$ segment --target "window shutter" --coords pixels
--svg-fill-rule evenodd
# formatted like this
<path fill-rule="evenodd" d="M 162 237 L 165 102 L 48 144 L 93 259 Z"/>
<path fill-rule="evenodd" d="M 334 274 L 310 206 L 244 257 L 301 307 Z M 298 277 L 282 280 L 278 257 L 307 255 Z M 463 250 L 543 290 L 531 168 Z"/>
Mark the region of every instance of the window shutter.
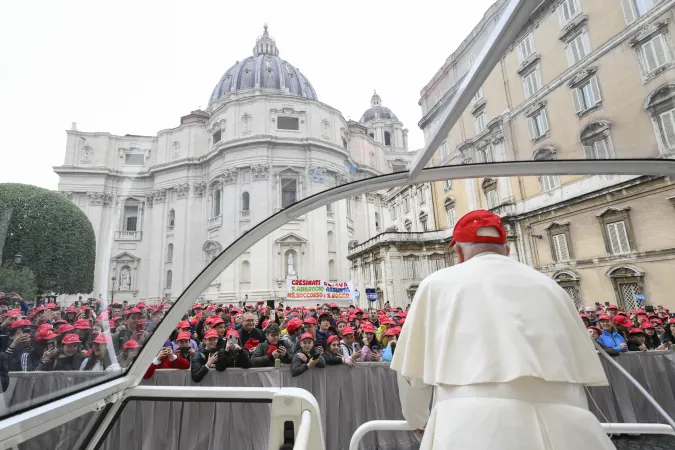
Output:
<path fill-rule="evenodd" d="M 611 223 L 606 225 L 607 232 L 611 250 L 611 254 L 616 254 L 621 253 L 621 250 L 618 237 L 615 223 Z"/>
<path fill-rule="evenodd" d="M 541 121 L 541 125 L 542 125 L 540 129 L 541 133 L 544 134 L 549 130 L 549 127 L 547 119 L 546 111 L 542 109 L 540 113 Z"/>
<path fill-rule="evenodd" d="M 536 127 L 535 118 L 529 118 L 528 121 L 530 136 L 530 137 L 533 141 L 535 139 L 539 136 L 538 135 Z"/>
<path fill-rule="evenodd" d="M 654 51 L 657 63 L 657 68 L 667 63 L 669 59 L 666 50 L 666 45 L 664 41 L 664 35 L 657 35 L 652 41 L 654 45 Z"/>
<path fill-rule="evenodd" d="M 591 51 L 590 39 L 586 30 L 584 30 L 581 35 L 581 44 L 584 52 L 584 56 L 588 55 Z"/>
<path fill-rule="evenodd" d="M 670 110 L 660 115 L 664 138 L 665 143 L 668 148 L 675 148 L 675 115 L 674 117 L 675 110 Z"/>
<path fill-rule="evenodd" d="M 589 146 L 585 145 L 583 146 L 585 157 L 588 160 L 595 159 L 595 155 L 594 151 L 593 146 Z"/>
<path fill-rule="evenodd" d="M 607 141 L 603 139 L 604 140 L 598 141 L 594 144 L 595 150 L 595 155 L 597 159 L 609 159 L 609 153 L 607 143 Z"/>
<path fill-rule="evenodd" d="M 626 229 L 625 222 L 621 221 L 614 224 L 616 228 L 617 237 L 619 244 L 622 254 L 630 251 L 630 246 L 628 238 Z"/>
<path fill-rule="evenodd" d="M 625 19 L 627 24 L 633 23 L 637 18 L 637 12 L 635 9 L 634 0 L 621 0 L 623 10 Z"/>
<path fill-rule="evenodd" d="M 657 58 L 654 47 L 654 40 L 650 40 L 642 46 L 643 55 L 647 71 L 648 74 L 658 67 Z"/>
<path fill-rule="evenodd" d="M 565 234 L 558 234 L 553 236 L 554 245 L 556 254 L 556 260 L 560 262 L 564 261 L 568 261 L 570 258 Z"/>
<path fill-rule="evenodd" d="M 573 99 L 574 104 L 575 112 L 580 113 L 583 109 L 583 101 L 580 97 L 582 94 L 580 88 L 576 88 L 571 91 Z"/>
<path fill-rule="evenodd" d="M 599 88 L 599 84 L 596 76 L 595 75 L 592 79 L 591 77 L 591 82 L 590 82 L 594 97 L 594 101 L 593 105 L 597 104 L 601 101 L 601 97 Z"/>

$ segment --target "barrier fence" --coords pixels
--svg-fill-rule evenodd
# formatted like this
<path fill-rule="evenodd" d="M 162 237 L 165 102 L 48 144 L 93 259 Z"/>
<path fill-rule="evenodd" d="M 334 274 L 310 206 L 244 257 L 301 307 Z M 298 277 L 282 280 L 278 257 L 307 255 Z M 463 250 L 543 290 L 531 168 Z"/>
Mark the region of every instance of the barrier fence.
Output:
<path fill-rule="evenodd" d="M 221 448 L 266 449 L 270 422 L 270 406 L 266 404 L 238 404 L 207 402 L 159 402 L 133 400 L 126 405 L 101 448 L 108 450 L 118 449 L 201 450 Z M 249 387 L 296 387 L 306 389 L 316 397 L 320 407 L 327 450 L 348 450 L 350 438 L 359 425 L 372 420 L 403 420 L 395 373 L 389 369 L 388 363 L 363 363 L 354 368 L 339 366 L 311 370 L 298 377 L 292 378 L 288 365 L 278 369 L 230 369 L 220 373 L 211 371 L 199 385 L 204 386 Z M 601 422 L 656 423 L 662 422 L 654 409 L 617 370 L 603 361 L 611 386 L 588 388 L 589 407 Z M 675 417 L 675 352 L 651 352 L 620 355 L 617 359 L 661 404 L 670 415 Z M 3 399 L 10 405 L 49 392 L 55 392 L 59 386 L 89 379 L 93 374 L 78 372 L 34 373 L 11 373 L 12 382 Z M 97 413 L 92 413 L 19 445 L 21 449 L 72 448 L 87 426 L 94 426 Z M 411 432 L 401 431 L 370 432 L 364 437 L 362 449 L 417 449 L 420 437 Z M 194 386 L 189 371 L 156 371 L 152 379 L 142 382 L 151 385 Z"/>

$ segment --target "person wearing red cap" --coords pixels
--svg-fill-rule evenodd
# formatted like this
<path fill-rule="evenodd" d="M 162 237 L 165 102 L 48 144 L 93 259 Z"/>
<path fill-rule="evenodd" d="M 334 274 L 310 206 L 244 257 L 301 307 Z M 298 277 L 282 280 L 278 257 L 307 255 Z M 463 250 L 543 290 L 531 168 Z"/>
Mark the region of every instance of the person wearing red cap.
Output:
<path fill-rule="evenodd" d="M 55 361 L 54 368 L 55 371 L 68 371 L 79 370 L 82 364 L 84 358 L 84 354 L 81 350 L 81 341 L 78 335 L 74 333 L 64 334 L 61 343 L 61 347 L 58 355 Z"/>
<path fill-rule="evenodd" d="M 619 352 L 624 352 L 629 350 L 624 336 L 615 329 L 614 324 L 616 321 L 621 322 L 625 320 L 629 322 L 631 321 L 623 316 L 617 315 L 612 319 L 607 315 L 604 314 L 600 315 L 598 324 L 600 329 L 602 330 L 601 334 L 597 341 L 604 347 L 611 348 Z"/>
<path fill-rule="evenodd" d="M 365 322 L 362 326 L 361 333 L 357 336 L 357 341 L 360 345 L 360 350 L 361 354 L 356 360 L 360 362 L 377 362 L 381 361 L 381 352 L 382 346 L 375 334 L 376 331 L 373 325 L 369 322 Z"/>
<path fill-rule="evenodd" d="M 346 357 L 350 357 L 354 360 L 357 360 L 361 356 L 360 347 L 355 341 L 355 334 L 354 329 L 348 326 L 342 330 L 342 339 L 340 342 L 340 346 L 342 350 L 342 354 Z"/>
<path fill-rule="evenodd" d="M 396 343 L 397 339 L 400 334 L 401 328 L 397 326 L 396 327 L 390 328 L 385 331 L 383 337 L 387 339 L 387 342 L 382 344 L 384 347 L 381 353 L 382 361 L 385 362 L 390 362 L 393 358 L 393 354 L 395 353 Z"/>
<path fill-rule="evenodd" d="M 606 309 L 608 315 L 612 318 L 617 315 L 617 314 L 619 310 L 618 306 L 613 304 L 610 304 Z"/>
<path fill-rule="evenodd" d="M 96 337 L 93 342 L 91 355 L 84 359 L 79 370 L 96 371 L 102 371 L 114 367 L 110 355 L 112 340 L 110 335 L 106 333 L 103 333 Z"/>
<path fill-rule="evenodd" d="M 274 367 L 277 359 L 283 364 L 291 364 L 293 356 L 293 347 L 287 347 L 285 342 L 280 339 L 281 333 L 280 327 L 275 322 L 265 327 L 266 341 L 259 344 L 251 356 L 251 362 L 253 367 Z"/>
<path fill-rule="evenodd" d="M 655 326 L 651 322 L 647 321 L 642 324 L 642 328 L 645 334 L 645 343 L 644 343 L 648 350 L 666 350 L 670 349 L 670 343 L 662 343 L 656 333 Z"/>
<path fill-rule="evenodd" d="M 321 354 L 315 347 L 315 338 L 310 332 L 306 332 L 300 336 L 300 351 L 296 352 L 292 359 L 291 368 L 292 377 L 298 376 L 310 369 L 317 367 L 321 368 L 325 368 L 325 362 Z"/>
<path fill-rule="evenodd" d="M 13 322 L 9 331 L 9 344 L 6 350 L 8 357 L 9 371 L 21 371 L 21 358 L 24 353 L 30 351 L 32 336 L 31 321 L 24 319 L 20 319 Z"/>
<path fill-rule="evenodd" d="M 354 367 L 354 363 L 353 359 L 349 356 L 344 356 L 340 347 L 340 339 L 337 335 L 333 335 L 328 338 L 327 342 L 327 346 L 325 352 L 321 354 L 327 366 L 328 365 L 337 365 L 344 364 L 350 367 Z"/>
<path fill-rule="evenodd" d="M 629 337 L 627 342 L 628 350 L 631 351 L 643 351 L 645 352 L 649 349 L 644 345 L 646 338 L 644 331 L 640 328 L 635 327 L 629 330 Z"/>
<path fill-rule="evenodd" d="M 143 346 L 149 337 L 149 333 L 145 331 L 142 323 L 143 315 L 142 311 L 137 307 L 126 310 L 125 315 L 127 318 L 126 324 L 119 325 L 112 337 L 114 347 L 116 352 L 119 352 L 122 348 L 125 342 L 133 339 L 142 346 Z M 137 306 L 142 303 L 141 301 Z"/>
<path fill-rule="evenodd" d="M 287 321 L 285 330 L 282 330 L 282 339 L 287 347 L 295 350 L 299 340 L 299 338 L 302 333 L 302 327 L 303 325 L 302 320 L 296 317 L 294 317 Z"/>
<path fill-rule="evenodd" d="M 21 356 L 21 371 L 49 371 L 53 370 L 53 361 L 57 353 L 56 339 L 58 335 L 48 328 L 44 328 L 36 333 L 33 339 L 33 345 L 30 351 L 26 350 Z"/>
<path fill-rule="evenodd" d="M 663 342 L 668 341 L 675 345 L 675 318 L 671 319 L 670 318 L 664 326 L 665 329 L 663 337 Z"/>
<path fill-rule="evenodd" d="M 193 382 L 198 383 L 208 374 L 210 370 L 214 368 L 220 372 L 226 370 L 226 364 L 224 355 L 222 355 L 223 350 L 218 350 L 218 346 L 219 336 L 216 330 L 211 329 L 204 334 L 203 347 L 193 358 L 191 362 L 191 375 Z"/>
<path fill-rule="evenodd" d="M 403 415 L 412 429 L 425 431 L 419 450 L 466 448 L 512 450 L 543 448 L 592 448 L 596 450 L 615 449 L 597 418 L 589 411 L 584 386 L 609 385 L 592 342 L 568 294 L 553 280 L 546 275 L 509 257 L 506 231 L 499 216 L 488 211 L 478 210 L 465 215 L 454 225 L 452 243 L 460 264 L 434 272 L 420 283 L 396 347 L 390 367 L 398 373 L 398 384 Z M 479 315 L 481 327 L 474 326 Z"/>
<path fill-rule="evenodd" d="M 226 339 L 222 355 L 224 355 L 225 365 L 228 368 L 240 368 L 247 369 L 252 367 L 250 356 L 248 351 L 244 350 L 237 330 L 231 328 L 227 330 L 225 338 Z"/>
<path fill-rule="evenodd" d="M 152 362 L 145 374 L 143 379 L 148 379 L 152 377 L 156 369 L 178 369 L 185 370 L 191 367 L 190 358 L 191 356 L 189 352 L 191 350 L 188 343 L 190 339 L 189 333 L 185 332 L 181 332 L 177 337 L 177 341 L 181 343 L 184 347 L 188 349 L 188 353 L 174 352 L 171 346 L 162 347 Z M 130 343 L 134 343 L 135 348 L 138 349 L 139 345 L 134 340 L 126 342 L 125 346 L 130 345 Z"/>

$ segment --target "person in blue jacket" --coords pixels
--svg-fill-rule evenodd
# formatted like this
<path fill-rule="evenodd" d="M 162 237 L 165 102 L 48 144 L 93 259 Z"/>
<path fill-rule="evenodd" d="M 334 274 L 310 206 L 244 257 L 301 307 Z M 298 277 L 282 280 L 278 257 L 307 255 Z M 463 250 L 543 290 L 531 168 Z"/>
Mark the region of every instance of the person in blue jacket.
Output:
<path fill-rule="evenodd" d="M 608 315 L 603 314 L 599 316 L 598 324 L 602 332 L 600 336 L 597 340 L 599 343 L 607 347 L 613 348 L 619 352 L 624 352 L 628 351 L 626 340 L 614 327 L 612 321 Z"/>

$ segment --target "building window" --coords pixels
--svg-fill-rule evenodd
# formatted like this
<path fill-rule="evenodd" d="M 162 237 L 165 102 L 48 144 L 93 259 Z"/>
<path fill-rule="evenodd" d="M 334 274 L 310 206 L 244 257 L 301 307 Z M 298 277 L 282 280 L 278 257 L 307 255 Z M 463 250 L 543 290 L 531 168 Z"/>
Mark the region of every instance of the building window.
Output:
<path fill-rule="evenodd" d="M 474 104 L 474 105 L 478 103 L 484 98 L 483 87 L 481 86 L 476 93 L 472 99 L 472 104 Z"/>
<path fill-rule="evenodd" d="M 657 139 L 659 149 L 662 154 L 667 154 L 675 150 L 675 84 L 665 84 L 650 93 L 645 102 L 645 108 L 650 116 Z"/>
<path fill-rule="evenodd" d="M 137 228 L 138 223 L 139 201 L 132 199 L 127 199 L 125 202 L 124 210 L 123 231 L 139 231 Z"/>
<path fill-rule="evenodd" d="M 544 109 L 542 109 L 537 113 L 528 119 L 529 124 L 530 136 L 532 141 L 536 141 L 542 138 L 548 133 L 549 129 L 546 113 Z"/>
<path fill-rule="evenodd" d="M 172 262 L 173 256 L 174 247 L 173 243 L 169 243 L 167 247 L 166 262 Z"/>
<path fill-rule="evenodd" d="M 534 95 L 541 87 L 541 79 L 540 70 L 538 66 L 531 71 L 527 74 L 523 76 L 522 80 L 525 94 L 525 99 L 527 99 Z"/>
<path fill-rule="evenodd" d="M 595 108 L 601 106 L 601 97 L 597 77 L 595 75 L 579 86 L 573 89 L 572 92 L 575 110 L 578 115 Z"/>
<path fill-rule="evenodd" d="M 671 109 L 659 115 L 659 123 L 660 129 L 662 134 L 664 147 L 670 150 L 675 149 L 675 109 Z"/>
<path fill-rule="evenodd" d="M 382 280 L 382 265 L 381 261 L 375 261 L 373 264 L 375 275 L 375 281 L 378 282 Z"/>
<path fill-rule="evenodd" d="M 405 213 L 408 213 L 410 210 L 411 205 L 410 204 L 410 198 L 409 196 L 405 196 L 404 199 L 404 209 Z"/>
<path fill-rule="evenodd" d="M 328 263 L 328 267 L 329 281 L 333 282 L 337 281 L 336 266 L 334 259 L 330 259 Z"/>
<path fill-rule="evenodd" d="M 419 204 L 423 206 L 426 202 L 426 186 L 419 186 L 418 189 Z"/>
<path fill-rule="evenodd" d="M 584 306 L 582 301 L 579 277 L 574 273 L 567 271 L 562 271 L 554 274 L 553 278 L 565 291 L 574 303 L 576 309 L 578 310 Z"/>
<path fill-rule="evenodd" d="M 352 201 L 353 201 L 351 197 L 348 197 L 346 200 L 347 218 L 351 219 L 352 217 Z"/>
<path fill-rule="evenodd" d="M 499 204 L 499 200 L 497 192 L 497 184 L 495 180 L 490 178 L 486 178 L 482 183 L 482 188 L 487 201 L 487 208 L 490 209 L 496 208 Z"/>
<path fill-rule="evenodd" d="M 533 38 L 533 33 L 529 32 L 526 37 L 517 44 L 517 50 L 519 64 L 526 60 L 529 56 L 533 54 L 535 50 Z"/>
<path fill-rule="evenodd" d="M 380 233 L 380 222 L 379 213 L 377 212 L 374 213 L 375 219 L 375 226 L 376 232 Z"/>
<path fill-rule="evenodd" d="M 448 228 L 454 227 L 456 222 L 456 212 L 455 201 L 450 198 L 446 198 L 444 202 L 444 206 L 445 210 Z"/>
<path fill-rule="evenodd" d="M 418 268 L 419 258 L 415 256 L 407 256 L 403 258 L 404 262 L 404 275 L 405 279 L 414 279 L 418 278 Z"/>
<path fill-rule="evenodd" d="M 445 260 L 443 256 L 441 255 L 433 255 L 428 259 L 429 265 L 429 269 L 430 273 L 433 273 L 439 270 L 441 270 L 445 268 Z"/>
<path fill-rule="evenodd" d="M 384 134 L 384 142 L 385 146 L 391 146 L 391 134 L 389 131 L 385 131 Z"/>
<path fill-rule="evenodd" d="M 476 150 L 477 163 L 489 163 L 493 162 L 493 160 L 490 146 L 489 145 L 487 146 Z"/>
<path fill-rule="evenodd" d="M 174 228 L 175 224 L 175 211 L 176 210 L 172 209 L 169 211 L 168 222 L 168 227 L 170 228 Z"/>
<path fill-rule="evenodd" d="M 670 62 L 672 59 L 671 53 L 666 40 L 664 34 L 659 34 L 639 46 L 639 54 L 643 71 L 643 75 L 647 76 L 658 69 Z"/>
<path fill-rule="evenodd" d="M 639 18 L 646 14 L 654 5 L 659 3 L 662 0 L 621 0 L 623 10 L 625 19 L 627 24 L 631 24 Z"/>
<path fill-rule="evenodd" d="M 412 230 L 412 222 L 408 219 L 406 219 L 404 223 L 404 225 L 406 232 L 411 232 Z"/>
<path fill-rule="evenodd" d="M 631 208 L 627 207 L 619 210 L 612 208 L 607 209 L 597 217 L 602 227 L 605 244 L 607 252 L 614 255 L 625 254 L 637 250 L 631 221 L 629 212 Z"/>
<path fill-rule="evenodd" d="M 247 192 L 243 192 L 242 195 L 242 207 L 241 205 L 242 211 L 248 212 L 250 209 L 250 194 Z"/>
<path fill-rule="evenodd" d="M 449 156 L 449 150 L 448 146 L 447 141 L 443 141 L 440 146 L 440 151 L 441 159 L 443 160 Z"/>
<path fill-rule="evenodd" d="M 213 142 L 214 145 L 221 141 L 221 138 L 222 134 L 221 130 L 216 130 L 218 131 L 214 132 L 212 136 Z"/>
<path fill-rule="evenodd" d="M 222 196 L 220 188 L 217 188 L 213 191 L 212 196 L 212 208 L 211 212 L 212 212 L 211 216 L 212 218 L 219 217 L 221 214 L 221 198 Z"/>
<path fill-rule="evenodd" d="M 368 136 L 372 139 L 374 139 L 374 133 L 369 133 Z"/>
<path fill-rule="evenodd" d="M 586 160 L 587 159 L 610 159 L 608 147 L 608 143 L 606 139 L 602 139 L 595 142 L 590 145 L 583 145 Z"/>
<path fill-rule="evenodd" d="M 555 262 L 561 262 L 570 261 L 573 257 L 571 246 L 570 224 L 568 223 L 559 224 L 554 222 L 546 228 L 547 234 L 548 234 L 552 257 Z"/>
<path fill-rule="evenodd" d="M 328 251 L 331 252 L 335 252 L 336 250 L 335 233 L 334 235 L 333 231 L 328 231 L 327 234 L 327 239 Z"/>
<path fill-rule="evenodd" d="M 240 277 L 241 283 L 250 283 L 250 279 L 251 275 L 250 265 L 249 261 L 243 261 L 241 265 L 241 272 Z"/>
<path fill-rule="evenodd" d="M 566 44 L 565 51 L 568 63 L 570 67 L 582 60 L 591 52 L 591 46 L 586 29 L 572 39 Z"/>
<path fill-rule="evenodd" d="M 297 200 L 297 180 L 294 178 L 281 178 L 282 192 L 282 208 L 285 208 L 294 204 Z"/>
<path fill-rule="evenodd" d="M 142 153 L 126 153 L 125 156 L 125 165 L 130 166 L 142 166 L 144 165 L 145 155 Z"/>
<path fill-rule="evenodd" d="M 539 184 L 540 192 L 545 193 L 557 188 L 560 186 L 560 181 L 558 175 L 544 175 L 539 177 Z M 556 160 L 557 151 L 552 147 L 544 147 L 535 151 L 533 158 L 535 160 Z"/>
<path fill-rule="evenodd" d="M 576 16 L 581 13 L 581 8 L 578 0 L 564 0 L 558 7 L 558 11 L 559 23 L 562 28 L 568 23 Z"/>
<path fill-rule="evenodd" d="M 642 307 L 642 301 L 638 300 L 638 296 L 644 295 L 644 272 L 631 265 L 621 265 L 611 268 L 605 275 L 609 277 L 613 285 L 618 306 L 627 311 Z"/>
<path fill-rule="evenodd" d="M 290 130 L 299 131 L 299 118 L 294 117 L 279 116 L 277 119 L 277 129 L 282 130 Z"/>
<path fill-rule="evenodd" d="M 481 113 L 474 117 L 475 127 L 476 133 L 477 135 L 481 133 L 486 129 L 487 121 L 486 113 L 485 112 L 481 112 Z"/>
<path fill-rule="evenodd" d="M 446 192 L 452 189 L 452 180 L 444 180 L 443 183 L 443 188 L 445 192 Z"/>
<path fill-rule="evenodd" d="M 422 232 L 428 231 L 427 224 L 428 220 L 428 216 L 425 212 L 421 212 L 423 213 L 420 213 L 419 218 L 421 230 Z"/>
<path fill-rule="evenodd" d="M 168 270 L 166 273 L 166 289 L 171 289 L 172 285 L 172 270 Z"/>
<path fill-rule="evenodd" d="M 208 264 L 215 259 L 222 250 L 222 246 L 218 243 L 214 241 L 208 241 L 204 244 L 203 248 L 205 259 L 205 264 Z"/>
<path fill-rule="evenodd" d="M 610 159 L 614 157 L 613 145 L 611 140 L 610 127 L 609 122 L 603 121 L 598 121 L 587 124 L 581 131 L 579 137 L 582 143 L 586 159 Z"/>

